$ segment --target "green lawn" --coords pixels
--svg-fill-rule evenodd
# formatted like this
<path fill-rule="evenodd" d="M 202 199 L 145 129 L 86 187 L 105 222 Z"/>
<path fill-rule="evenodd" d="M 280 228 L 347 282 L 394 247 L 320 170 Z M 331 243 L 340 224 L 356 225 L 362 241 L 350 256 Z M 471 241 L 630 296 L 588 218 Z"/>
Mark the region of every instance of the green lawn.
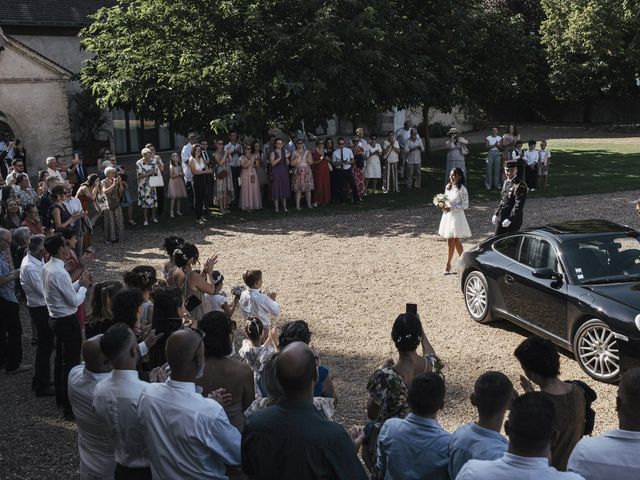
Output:
<path fill-rule="evenodd" d="M 640 189 L 640 143 L 622 143 L 606 138 L 602 139 L 568 140 L 549 140 L 549 148 L 552 154 L 548 189 L 530 193 L 530 198 L 549 196 L 574 195 L 592 193 L 601 193 Z M 214 213 L 215 217 L 208 224 L 240 222 L 300 215 L 326 215 L 335 213 L 424 206 L 430 204 L 434 195 L 443 191 L 446 150 L 435 150 L 423 162 L 423 185 L 420 191 L 370 195 L 360 205 L 341 204 L 315 209 L 311 212 L 305 209 L 299 212 L 295 211 L 293 199 L 289 201 L 289 212 L 275 214 L 272 204 L 260 211 L 247 213 L 236 210 L 224 216 Z M 486 150 L 482 144 L 470 145 L 466 163 L 468 180 L 467 185 L 472 202 L 497 201 L 498 191 L 487 192 L 484 187 L 484 174 Z M 184 217 L 169 220 L 167 211 L 165 215 L 166 220 L 151 228 L 165 232 L 169 223 L 173 229 L 193 225 L 194 217 L 188 208 L 183 207 L 184 212 L 190 212 Z M 141 212 L 136 208 L 136 216 Z M 168 200 L 165 204 L 168 210 Z"/>

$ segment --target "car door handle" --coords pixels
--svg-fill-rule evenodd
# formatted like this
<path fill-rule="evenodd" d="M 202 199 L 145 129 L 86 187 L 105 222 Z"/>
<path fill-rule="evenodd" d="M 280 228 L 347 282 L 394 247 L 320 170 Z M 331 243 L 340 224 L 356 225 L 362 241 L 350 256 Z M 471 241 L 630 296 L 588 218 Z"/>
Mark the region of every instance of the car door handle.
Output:
<path fill-rule="evenodd" d="M 504 278 L 505 283 L 510 285 L 514 283 L 515 283 L 515 279 L 511 276 L 512 275 L 506 274 Z"/>

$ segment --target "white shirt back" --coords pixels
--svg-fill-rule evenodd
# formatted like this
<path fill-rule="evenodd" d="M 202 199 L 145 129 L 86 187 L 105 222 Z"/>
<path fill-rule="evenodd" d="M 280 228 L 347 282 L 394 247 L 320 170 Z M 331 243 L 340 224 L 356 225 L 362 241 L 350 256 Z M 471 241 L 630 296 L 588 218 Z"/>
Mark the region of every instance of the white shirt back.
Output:
<path fill-rule="evenodd" d="M 193 147 L 192 143 L 188 143 L 183 146 L 181 153 L 181 159 L 183 170 L 185 183 L 186 181 L 188 183 L 193 181 L 193 175 L 189 167 L 189 160 L 191 156 Z"/>
<path fill-rule="evenodd" d="M 615 429 L 596 437 L 586 437 L 578 442 L 569 459 L 567 470 L 580 474 L 587 480 L 603 479 L 620 480 L 635 480 L 640 479 L 640 431 L 632 431 Z"/>
<path fill-rule="evenodd" d="M 116 464 L 112 440 L 105 428 L 101 418 L 97 416 L 93 407 L 93 396 L 96 385 L 101 381 L 109 377 L 112 373 L 94 373 L 87 370 L 83 364 L 74 367 L 69 374 L 68 391 L 70 400 L 78 429 L 78 444 L 80 460 L 80 479 L 85 480 L 113 479 Z"/>
<path fill-rule="evenodd" d="M 265 327 L 269 327 L 271 323 L 271 315 L 276 316 L 280 314 L 280 307 L 278 303 L 273 300 L 266 294 L 261 292 L 257 289 L 245 289 L 242 293 L 239 301 L 239 305 L 245 318 L 252 316 L 259 317 Z"/>
<path fill-rule="evenodd" d="M 45 301 L 51 318 L 62 318 L 76 313 L 78 306 L 84 302 L 87 289 L 79 285 L 78 282 L 73 283 L 69 274 L 65 269 L 64 263 L 62 260 L 52 257 L 45 265 L 42 271 L 42 282 Z"/>
<path fill-rule="evenodd" d="M 148 384 L 139 379 L 137 370 L 113 370 L 112 375 L 97 385 L 94 392 L 93 405 L 96 414 L 101 418 L 113 441 L 115 456 L 117 463 L 130 468 L 141 468 L 148 467 L 149 463 L 146 446 L 142 432 L 142 427 L 138 415 L 138 403 L 142 392 Z"/>
<path fill-rule="evenodd" d="M 503 457 L 497 460 L 469 460 L 460 471 L 455 480 L 576 480 L 584 480 L 583 477 L 575 473 L 565 472 L 561 472 L 550 466 L 547 458 L 537 457 L 523 457 L 506 452 Z"/>
<path fill-rule="evenodd" d="M 20 283 L 26 295 L 28 307 L 34 308 L 39 307 L 46 306 L 43 290 L 42 281 L 42 271 L 44 267 L 44 262 L 34 257 L 28 253 L 22 260 L 20 268 Z"/>
<path fill-rule="evenodd" d="M 240 465 L 240 432 L 230 424 L 222 406 L 212 399 L 205 398 L 197 391 L 194 383 L 179 382 L 170 379 L 165 383 L 151 384 L 147 385 L 140 398 L 138 410 L 149 455 L 151 469 L 154 480 L 176 480 L 226 479 L 225 465 Z"/>

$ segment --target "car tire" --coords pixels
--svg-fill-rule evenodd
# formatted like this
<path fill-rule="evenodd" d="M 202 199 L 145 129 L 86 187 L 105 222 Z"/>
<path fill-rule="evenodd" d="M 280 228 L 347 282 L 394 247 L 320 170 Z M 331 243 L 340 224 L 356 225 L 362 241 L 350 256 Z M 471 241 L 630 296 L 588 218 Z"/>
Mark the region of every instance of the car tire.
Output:
<path fill-rule="evenodd" d="M 607 324 L 600 320 L 595 318 L 587 321 L 579 327 L 573 339 L 573 347 L 574 355 L 581 368 L 592 378 L 600 382 L 613 383 L 620 379 L 620 350 L 614 334 Z"/>
<path fill-rule="evenodd" d="M 474 320 L 479 323 L 487 323 L 493 320 L 491 309 L 489 290 L 488 284 L 484 275 L 479 271 L 473 271 L 465 277 L 463 293 L 466 307 L 469 313 Z"/>

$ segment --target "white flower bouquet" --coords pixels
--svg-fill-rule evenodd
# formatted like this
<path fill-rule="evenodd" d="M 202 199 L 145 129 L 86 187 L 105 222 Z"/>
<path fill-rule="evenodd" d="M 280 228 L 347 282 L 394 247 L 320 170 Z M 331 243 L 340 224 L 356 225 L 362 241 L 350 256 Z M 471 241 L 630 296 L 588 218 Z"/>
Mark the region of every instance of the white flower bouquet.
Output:
<path fill-rule="evenodd" d="M 445 194 L 441 193 L 434 196 L 433 201 L 434 206 L 439 207 L 437 208 L 443 209 L 449 206 L 447 197 Z"/>

